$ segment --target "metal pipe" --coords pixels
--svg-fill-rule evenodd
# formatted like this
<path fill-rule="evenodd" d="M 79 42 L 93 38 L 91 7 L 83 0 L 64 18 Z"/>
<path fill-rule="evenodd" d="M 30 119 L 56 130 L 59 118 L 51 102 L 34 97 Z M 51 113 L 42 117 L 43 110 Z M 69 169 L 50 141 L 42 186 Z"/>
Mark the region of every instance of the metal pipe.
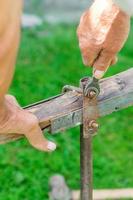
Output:
<path fill-rule="evenodd" d="M 85 77 L 80 80 L 80 87 L 82 88 L 83 94 L 83 125 L 81 125 L 80 129 L 80 160 L 81 180 L 81 200 L 93 200 L 93 167 L 92 148 L 92 138 L 95 132 L 97 131 L 98 125 L 96 122 L 97 117 L 98 119 L 97 101 L 97 97 L 100 91 L 99 83 L 97 79 L 93 78 L 95 77 L 89 78 Z"/>
<path fill-rule="evenodd" d="M 92 200 L 93 198 L 93 167 L 92 144 L 92 138 L 91 134 L 86 138 L 82 137 L 84 136 L 84 129 L 82 124 L 80 127 L 80 168 L 81 186 L 81 200 Z"/>

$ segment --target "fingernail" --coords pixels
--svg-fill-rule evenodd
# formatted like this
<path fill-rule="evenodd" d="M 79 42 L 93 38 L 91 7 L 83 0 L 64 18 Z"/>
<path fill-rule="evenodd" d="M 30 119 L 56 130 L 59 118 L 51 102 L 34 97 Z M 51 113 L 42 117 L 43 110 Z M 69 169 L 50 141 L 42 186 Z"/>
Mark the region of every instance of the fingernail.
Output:
<path fill-rule="evenodd" d="M 47 148 L 51 151 L 54 151 L 56 148 L 56 144 L 52 142 L 48 142 Z"/>
<path fill-rule="evenodd" d="M 95 70 L 94 74 L 95 78 L 100 79 L 103 77 L 105 72 L 100 70 Z"/>

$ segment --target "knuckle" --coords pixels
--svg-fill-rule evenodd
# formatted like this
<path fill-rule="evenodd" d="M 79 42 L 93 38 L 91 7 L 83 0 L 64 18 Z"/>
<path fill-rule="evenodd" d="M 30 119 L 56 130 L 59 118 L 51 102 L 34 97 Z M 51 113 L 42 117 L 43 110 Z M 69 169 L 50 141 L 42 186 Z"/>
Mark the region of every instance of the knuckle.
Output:
<path fill-rule="evenodd" d="M 90 39 L 85 36 L 82 36 L 79 40 L 79 46 L 80 48 L 83 53 L 88 54 L 90 49 L 93 49 L 92 45 L 90 45 Z"/>
<path fill-rule="evenodd" d="M 4 97 L 8 100 L 17 101 L 15 97 L 13 95 L 9 95 L 9 94 Z"/>
<path fill-rule="evenodd" d="M 86 10 L 82 15 L 81 14 L 80 23 L 84 23 L 89 14 L 89 10 Z"/>
<path fill-rule="evenodd" d="M 27 121 L 29 129 L 32 129 L 38 126 L 38 120 L 36 116 L 32 114 L 28 113 L 29 114 L 28 117 L 28 121 Z"/>

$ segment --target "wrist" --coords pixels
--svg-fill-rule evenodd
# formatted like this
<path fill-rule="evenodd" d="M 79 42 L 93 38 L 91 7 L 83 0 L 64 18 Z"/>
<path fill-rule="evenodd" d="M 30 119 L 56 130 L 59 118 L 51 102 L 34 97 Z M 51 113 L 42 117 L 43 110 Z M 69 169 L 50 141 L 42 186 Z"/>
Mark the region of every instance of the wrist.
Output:
<path fill-rule="evenodd" d="M 132 3 L 131 0 L 114 0 L 114 3 L 119 6 L 122 11 L 127 12 L 125 13 L 131 16 L 133 13 L 133 7 L 132 9 L 133 5 L 133 1 Z"/>

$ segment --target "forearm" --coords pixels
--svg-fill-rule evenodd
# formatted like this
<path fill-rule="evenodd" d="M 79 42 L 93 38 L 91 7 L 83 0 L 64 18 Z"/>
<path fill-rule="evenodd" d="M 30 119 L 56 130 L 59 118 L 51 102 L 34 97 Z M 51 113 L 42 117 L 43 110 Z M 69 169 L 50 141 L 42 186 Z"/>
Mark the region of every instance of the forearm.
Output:
<path fill-rule="evenodd" d="M 123 11 L 124 10 L 127 14 L 132 15 L 133 15 L 133 1 L 131 0 L 114 0 L 115 3 L 120 6 L 120 9 L 121 7 Z"/>
<path fill-rule="evenodd" d="M 0 1 L 0 109 L 4 109 L 3 108 L 4 97 L 7 92 L 12 80 L 14 72 L 14 68 L 16 59 L 19 42 L 20 30 L 20 19 L 22 7 L 22 1 L 20 0 L 15 0 L 13 1 L 11 0 Z"/>

